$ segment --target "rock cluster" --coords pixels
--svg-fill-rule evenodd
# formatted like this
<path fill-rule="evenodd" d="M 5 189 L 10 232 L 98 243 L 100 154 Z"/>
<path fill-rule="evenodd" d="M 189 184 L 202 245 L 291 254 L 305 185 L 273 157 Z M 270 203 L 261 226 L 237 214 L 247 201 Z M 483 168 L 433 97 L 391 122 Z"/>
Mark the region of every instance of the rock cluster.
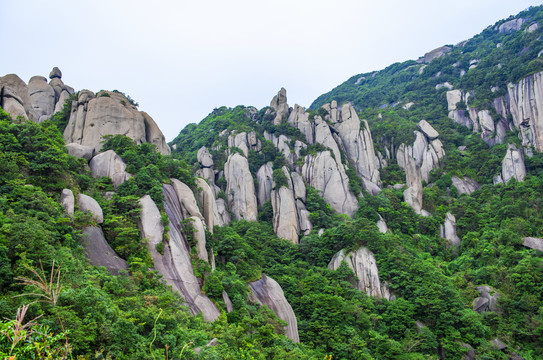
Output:
<path fill-rule="evenodd" d="M 19 116 L 37 122 L 43 121 L 62 109 L 65 102 L 70 95 L 74 93 L 74 89 L 64 84 L 61 79 L 62 75 L 59 69 L 55 67 L 50 74 L 50 79 L 49 84 L 44 76 L 33 76 L 29 81 L 28 85 L 15 74 L 10 74 L 0 77 L 0 106 L 14 118 Z"/>
<path fill-rule="evenodd" d="M 331 270 L 335 270 L 340 267 L 341 263 L 345 261 L 355 274 L 358 280 L 358 284 L 357 285 L 359 290 L 367 293 L 367 295 L 379 298 L 391 299 L 391 295 L 387 283 L 381 283 L 375 258 L 373 253 L 367 247 L 360 247 L 359 249 L 353 252 L 346 253 L 346 251 L 342 250 L 335 254 L 328 266 Z"/>
<path fill-rule="evenodd" d="M 236 220 L 244 219 L 248 221 L 257 221 L 257 203 L 254 185 L 253 178 L 249 170 L 248 162 L 246 158 L 238 153 L 232 153 L 228 158 L 224 167 L 224 173 L 227 183 L 227 190 L 228 204 L 233 215 Z"/>
<path fill-rule="evenodd" d="M 170 149 L 165 140 L 164 136 L 152 118 L 144 112 L 140 112 L 122 93 L 102 91 L 95 96 L 90 90 L 81 90 L 77 100 L 73 102 L 69 121 L 64 132 L 65 143 L 75 143 L 86 146 L 93 147 L 97 153 L 102 147 L 103 137 L 107 135 L 124 135 L 130 137 L 137 144 L 148 142 L 157 146 L 157 150 L 164 155 L 170 154 Z"/>
<path fill-rule="evenodd" d="M 479 292 L 480 296 L 473 301 L 473 310 L 481 313 L 487 311 L 496 312 L 497 308 L 496 304 L 500 294 L 490 287 L 488 286 L 479 286 L 475 288 Z"/>
<path fill-rule="evenodd" d="M 282 289 L 276 281 L 262 273 L 261 279 L 257 281 L 249 283 L 251 291 L 250 300 L 257 303 L 268 306 L 280 319 L 285 321 L 287 325 L 285 328 L 285 335 L 295 342 L 299 343 L 299 338 L 296 317 L 291 306 L 286 299 Z"/>
<path fill-rule="evenodd" d="M 502 163 L 502 172 L 494 178 L 494 184 L 503 183 L 507 183 L 510 179 L 514 178 L 520 182 L 524 181 L 526 174 L 526 169 L 523 155 L 522 150 L 518 149 L 514 144 L 508 144 L 507 151 Z"/>

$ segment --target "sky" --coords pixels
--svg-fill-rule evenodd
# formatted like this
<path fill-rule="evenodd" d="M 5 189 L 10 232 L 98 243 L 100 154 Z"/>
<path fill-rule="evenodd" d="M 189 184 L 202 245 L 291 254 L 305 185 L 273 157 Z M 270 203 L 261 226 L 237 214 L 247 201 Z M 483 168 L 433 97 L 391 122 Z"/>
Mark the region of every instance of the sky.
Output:
<path fill-rule="evenodd" d="M 260 108 L 267 106 L 281 87 L 286 88 L 289 106 L 296 104 L 307 107 L 319 96 L 357 74 L 382 69 L 391 64 L 417 58 L 442 45 L 455 44 L 479 33 L 488 26 L 532 6 L 541 5 L 543 1 L 517 0 L 370 0 L 338 0 L 332 1 L 310 0 L 218 0 L 178 1 L 102 0 L 86 1 L 0 0 L 0 31 L 3 51 L 0 57 L 0 76 L 11 73 L 18 74 L 26 83 L 34 75 L 48 76 L 54 65 L 61 69 L 64 83 L 78 90 L 118 90 L 126 93 L 139 103 L 139 109 L 152 115 L 169 142 L 189 123 L 198 123 L 215 108 L 222 106 L 251 105 Z"/>

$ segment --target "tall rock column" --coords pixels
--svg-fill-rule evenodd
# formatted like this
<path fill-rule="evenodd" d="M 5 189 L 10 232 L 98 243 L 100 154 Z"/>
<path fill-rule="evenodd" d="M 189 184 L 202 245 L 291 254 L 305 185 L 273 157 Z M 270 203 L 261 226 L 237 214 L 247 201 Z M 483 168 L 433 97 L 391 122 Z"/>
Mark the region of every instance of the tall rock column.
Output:
<path fill-rule="evenodd" d="M 225 176 L 227 183 L 227 187 L 226 191 L 230 208 L 236 220 L 243 219 L 250 221 L 257 221 L 257 198 L 256 200 L 253 178 L 250 173 L 247 159 L 238 153 L 234 153 L 229 156 L 225 164 L 224 169 Z"/>

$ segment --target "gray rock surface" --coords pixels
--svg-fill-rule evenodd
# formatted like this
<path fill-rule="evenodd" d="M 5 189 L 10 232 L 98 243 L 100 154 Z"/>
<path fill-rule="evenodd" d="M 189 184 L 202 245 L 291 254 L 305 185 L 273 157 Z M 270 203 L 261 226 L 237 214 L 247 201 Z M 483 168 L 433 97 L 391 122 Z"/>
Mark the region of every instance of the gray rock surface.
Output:
<path fill-rule="evenodd" d="M 497 312 L 497 302 L 500 294 L 489 286 L 477 286 L 476 289 L 479 292 L 480 296 L 474 300 L 473 305 L 473 310 L 481 313 L 486 311 Z"/>
<path fill-rule="evenodd" d="M 226 207 L 226 202 L 221 198 L 217 198 L 216 201 L 217 210 L 222 223 L 226 224 L 230 224 L 231 220 L 231 216 Z"/>
<path fill-rule="evenodd" d="M 28 88 L 24 81 L 14 74 L 8 74 L 0 78 L 0 94 L 2 94 L 2 98 L 0 100 L 0 104 L 6 112 L 7 112 L 14 118 L 21 116 L 24 118 L 37 122 L 39 118 L 32 107 Z"/>
<path fill-rule="evenodd" d="M 61 193 L 60 200 L 61 204 L 65 210 L 68 215 L 72 218 L 74 217 L 75 205 L 75 198 L 72 191 L 69 189 L 63 189 Z"/>
<path fill-rule="evenodd" d="M 86 146 L 81 145 L 76 143 L 70 143 L 65 145 L 70 155 L 79 158 L 83 158 L 88 161 L 90 161 L 94 155 L 94 147 Z"/>
<path fill-rule="evenodd" d="M 213 322 L 220 314 L 218 308 L 202 293 L 199 281 L 194 275 L 190 254 L 190 248 L 182 233 L 181 222 L 183 218 L 180 203 L 173 188 L 169 185 L 164 185 L 165 209 L 169 219 L 169 243 L 162 243 L 164 228 L 160 220 L 160 213 L 156 205 L 148 194 L 140 199 L 141 213 L 139 224 L 142 237 L 147 239 L 148 247 L 153 259 L 155 269 L 162 275 L 162 279 L 183 297 L 192 314 L 202 313 L 204 320 Z M 160 243 L 164 244 L 163 254 L 159 253 L 155 247 Z"/>
<path fill-rule="evenodd" d="M 437 48 L 425 54 L 419 61 L 425 63 L 429 63 L 435 59 L 437 58 L 445 55 L 452 50 L 452 48 L 448 46 L 444 46 Z"/>
<path fill-rule="evenodd" d="M 312 155 L 306 156 L 304 164 L 302 168 L 302 175 L 306 183 L 312 186 L 319 191 L 332 208 L 340 213 L 346 214 L 352 216 L 358 208 L 358 204 L 356 198 L 349 189 L 349 181 L 342 164 L 338 164 L 329 151 L 319 152 L 316 156 Z"/>
<path fill-rule="evenodd" d="M 215 197 L 213 192 L 210 186 L 204 179 L 200 178 L 196 178 L 195 180 L 198 188 L 197 199 L 201 209 L 202 214 L 205 220 L 207 227 L 212 234 L 214 226 L 223 226 L 224 222 L 222 221 L 218 211 Z"/>
<path fill-rule="evenodd" d="M 80 211 L 84 212 L 89 211 L 93 216 L 93 220 L 99 224 L 103 223 L 103 212 L 100 206 L 96 200 L 89 196 L 84 194 L 78 194 L 77 200 L 78 206 Z"/>
<path fill-rule="evenodd" d="M 521 150 L 517 149 L 514 144 L 509 144 L 507 150 L 507 151 L 502 163 L 502 178 L 504 183 L 507 183 L 511 178 L 515 178 L 519 182 L 523 182 L 526 175 L 526 171 L 523 154 Z"/>
<path fill-rule="evenodd" d="M 423 202 L 422 193 L 422 177 L 420 167 L 418 167 L 415 160 L 412 155 L 412 148 L 409 146 L 405 146 L 405 144 L 401 144 L 398 149 L 397 156 L 398 165 L 406 171 L 406 182 L 407 188 L 403 194 L 405 202 L 413 208 L 416 213 L 421 214 L 422 210 L 422 200 Z"/>
<path fill-rule="evenodd" d="M 359 249 L 353 252 L 346 253 L 344 249 L 335 254 L 328 266 L 331 270 L 336 270 L 341 265 L 342 261 L 345 261 L 355 274 L 358 280 L 358 290 L 365 292 L 369 296 L 390 300 L 391 296 L 388 287 L 385 283 L 381 283 L 375 258 L 372 252 L 367 247 L 360 247 Z"/>
<path fill-rule="evenodd" d="M 62 77 L 62 73 L 58 67 L 54 67 L 50 73 L 49 76 L 50 79 L 52 79 L 56 78 L 61 79 Z"/>
<path fill-rule="evenodd" d="M 464 194 L 468 194 L 468 195 L 472 193 L 480 188 L 480 184 L 479 184 L 474 180 L 465 176 L 462 180 L 458 177 L 453 175 L 451 178 L 452 180 L 452 185 L 455 186 L 458 191 L 458 195 Z"/>
<path fill-rule="evenodd" d="M 308 144 L 314 144 L 314 134 L 313 125 L 309 119 L 309 113 L 306 112 L 304 108 L 296 104 L 293 109 L 287 121 L 294 127 L 298 128 L 305 136 L 306 140 Z"/>
<path fill-rule="evenodd" d="M 439 134 L 426 120 L 422 120 L 417 124 L 417 128 L 430 140 L 435 140 L 439 135 Z"/>
<path fill-rule="evenodd" d="M 294 243 L 298 243 L 298 235 L 300 231 L 298 216 L 298 212 L 296 206 L 296 202 L 294 198 L 292 189 L 282 186 L 280 189 L 274 189 L 271 193 L 271 201 L 274 215 L 273 218 L 273 225 L 274 231 L 278 237 L 289 240 Z"/>
<path fill-rule="evenodd" d="M 198 150 L 197 155 L 197 160 L 199 163 L 201 168 L 202 167 L 209 168 L 213 166 L 214 165 L 213 158 L 208 149 L 204 146 L 203 146 Z"/>
<path fill-rule="evenodd" d="M 379 219 L 377 223 L 377 226 L 379 230 L 379 232 L 383 233 L 387 233 L 388 231 L 388 227 L 384 219 L 379 214 Z"/>
<path fill-rule="evenodd" d="M 243 219 L 250 221 L 257 221 L 257 199 L 256 199 L 253 179 L 250 172 L 247 159 L 238 153 L 234 153 L 229 156 L 224 166 L 225 177 L 227 182 L 227 187 L 226 191 L 228 199 L 229 206 L 236 220 Z"/>
<path fill-rule="evenodd" d="M 274 125 L 280 125 L 283 119 L 288 119 L 288 114 L 289 108 L 287 102 L 286 90 L 283 88 L 281 88 L 277 95 L 274 97 L 270 103 L 270 107 L 275 111 L 275 117 L 273 121 Z"/>
<path fill-rule="evenodd" d="M 126 165 L 119 155 L 118 155 L 112 150 L 108 150 L 93 157 L 89 164 L 92 174 L 94 178 L 105 177 L 111 178 L 114 188 L 116 189 L 125 181 L 132 177 L 126 170 Z M 93 150 L 95 148 L 89 148 Z"/>
<path fill-rule="evenodd" d="M 299 338 L 296 317 L 291 306 L 286 299 L 282 289 L 276 281 L 262 273 L 262 278 L 257 281 L 249 283 L 250 288 L 252 293 L 250 299 L 255 302 L 265 305 L 273 311 L 278 317 L 286 322 L 285 335 L 295 342 L 299 343 Z"/>
<path fill-rule="evenodd" d="M 209 263 L 209 258 L 206 246 L 205 227 L 203 222 L 201 218 L 193 216 L 191 216 L 187 219 L 191 219 L 193 229 L 193 233 L 194 239 L 196 244 L 197 254 L 200 259 L 205 261 Z"/>
<path fill-rule="evenodd" d="M 507 33 L 520 30 L 522 26 L 526 21 L 527 20 L 523 18 L 519 18 L 517 19 L 513 19 L 505 22 L 500 25 L 499 24 L 498 31 L 501 33 Z"/>
<path fill-rule="evenodd" d="M 272 162 L 268 162 L 260 167 L 257 172 L 256 176 L 258 184 L 257 195 L 258 203 L 261 207 L 266 201 L 270 200 L 270 196 L 273 184 L 273 175 Z"/>
<path fill-rule="evenodd" d="M 323 106 L 329 113 L 329 119 L 333 123 L 333 127 L 338 133 L 347 156 L 351 163 L 354 164 L 357 174 L 362 177 L 364 189 L 373 195 L 377 194 L 382 186 L 372 138 L 368 123 L 364 120 L 362 121 L 363 125 L 361 129 L 361 122 L 354 108 L 349 104 L 344 105 L 339 112 L 336 102 Z M 341 159 L 336 153 L 336 159 Z"/>
<path fill-rule="evenodd" d="M 114 275 L 118 275 L 120 270 L 128 271 L 128 266 L 125 260 L 124 260 L 117 255 L 106 240 L 102 229 L 98 226 L 91 226 L 83 229 L 82 234 L 82 240 L 87 257 L 92 265 L 97 266 L 104 266 L 108 271 Z"/>
<path fill-rule="evenodd" d="M 52 115 L 55 107 L 55 92 L 53 88 L 47 83 L 47 78 L 40 76 L 35 76 L 30 79 L 28 86 L 28 90 L 32 107 L 37 116 L 40 122 Z"/>
<path fill-rule="evenodd" d="M 201 213 L 199 208 L 195 197 L 193 192 L 188 186 L 177 179 L 171 178 L 171 184 L 180 202 L 183 213 L 184 219 L 191 216 L 203 220 L 204 218 Z"/>
<path fill-rule="evenodd" d="M 457 235 L 456 230 L 456 218 L 448 211 L 446 214 L 445 220 L 443 225 L 441 225 L 440 232 L 440 236 L 445 239 L 449 241 L 450 245 L 455 248 L 459 248 L 461 240 Z"/>
<path fill-rule="evenodd" d="M 152 119 L 145 113 L 139 112 L 135 106 L 131 105 L 126 97 L 118 93 L 102 91 L 95 98 L 93 93 L 87 90 L 82 90 L 79 94 L 78 100 L 74 104 L 70 118 L 64 133 L 64 138 L 67 143 L 75 142 L 87 146 L 91 146 L 100 151 L 104 136 L 121 134 L 130 137 L 137 144 L 147 142 L 157 145 L 158 151 L 165 155 L 171 153 L 162 134 Z"/>
<path fill-rule="evenodd" d="M 535 249 L 543 252 L 543 240 L 542 238 L 528 237 L 524 237 L 523 240 L 523 246 L 524 246 L 531 249 Z"/>

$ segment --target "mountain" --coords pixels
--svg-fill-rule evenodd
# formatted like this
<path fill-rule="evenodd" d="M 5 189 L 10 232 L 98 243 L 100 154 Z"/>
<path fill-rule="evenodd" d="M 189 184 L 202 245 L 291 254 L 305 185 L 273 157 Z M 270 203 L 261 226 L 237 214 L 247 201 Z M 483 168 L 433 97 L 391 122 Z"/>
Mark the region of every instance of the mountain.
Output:
<path fill-rule="evenodd" d="M 394 64 L 381 71 L 357 75 L 315 100 L 309 109 L 288 104 L 287 91 L 281 88 L 264 109 L 245 106 L 216 108 L 198 124 L 190 124 L 168 145 L 156 123 L 130 96 L 118 91 L 76 91 L 63 83 L 60 69 L 54 68 L 48 78 L 33 76 L 27 84 L 13 73 L 0 78 L 0 300 L 0 355 L 18 358 L 123 358 L 258 359 L 533 359 L 542 357 L 543 310 L 543 140 L 542 33 L 543 7 L 535 7 L 492 25 L 470 40 L 437 48 L 415 61 Z"/>

